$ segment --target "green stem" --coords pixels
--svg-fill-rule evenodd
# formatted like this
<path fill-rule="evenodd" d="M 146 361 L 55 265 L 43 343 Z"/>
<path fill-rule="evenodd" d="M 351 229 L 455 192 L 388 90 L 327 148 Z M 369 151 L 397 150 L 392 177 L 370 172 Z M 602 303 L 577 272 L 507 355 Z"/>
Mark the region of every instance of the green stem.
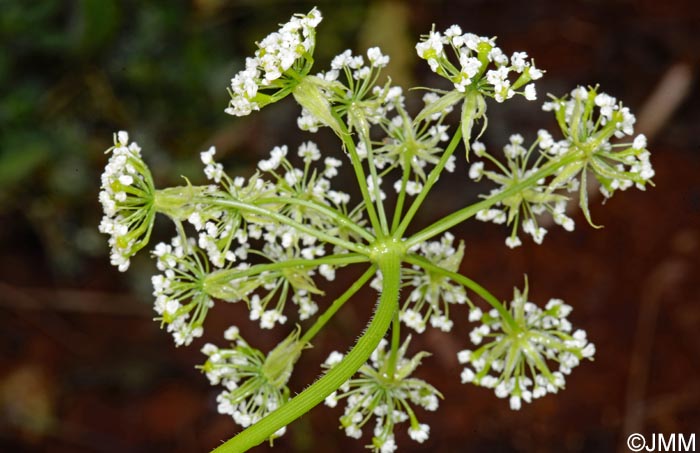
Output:
<path fill-rule="evenodd" d="M 406 196 L 406 188 L 410 174 L 410 162 L 406 162 L 403 168 L 403 171 L 401 183 L 401 191 L 399 192 L 392 220 L 391 233 L 395 233 L 400 223 L 401 218 L 404 204 Z"/>
<path fill-rule="evenodd" d="M 373 235 L 350 219 L 336 210 L 327 206 L 317 203 L 313 201 L 287 197 L 279 197 L 275 198 L 263 199 L 255 200 L 261 204 L 280 204 L 280 203 L 303 206 L 327 216 L 333 220 L 337 224 L 347 228 L 371 243 L 375 239 Z"/>
<path fill-rule="evenodd" d="M 368 137 L 361 133 L 367 152 L 368 165 L 373 183 L 374 198 L 376 205 L 382 233 L 385 237 L 389 233 L 388 224 L 381 195 L 381 190 L 374 160 L 372 145 Z"/>
<path fill-rule="evenodd" d="M 429 175 L 423 188 L 411 205 L 405 216 L 402 220 L 395 234 L 395 237 L 402 237 L 414 216 L 422 204 L 432 187 L 437 181 L 443 169 L 450 157 L 454 152 L 459 143 L 462 136 L 461 128 L 458 128 L 449 144 L 443 153 L 437 165 L 432 170 Z"/>
<path fill-rule="evenodd" d="M 394 247 L 388 247 L 376 260 L 383 277 L 383 288 L 375 313 L 365 332 L 340 363 L 335 366 L 314 383 L 282 406 L 215 449 L 212 453 L 241 453 L 263 442 L 278 430 L 300 417 L 318 404 L 350 378 L 368 359 L 388 330 L 398 306 L 398 296 L 400 283 L 401 251 Z"/>
<path fill-rule="evenodd" d="M 365 285 L 369 279 L 375 275 L 376 271 L 376 266 L 372 265 L 354 282 L 352 286 L 345 291 L 342 295 L 338 297 L 324 313 L 320 315 L 311 327 L 304 334 L 299 341 L 304 344 L 310 342 L 313 338 L 325 325 L 345 303 L 351 297 Z"/>
<path fill-rule="evenodd" d="M 391 349 L 390 354 L 388 359 L 387 370 L 387 374 L 393 379 L 395 375 L 398 350 L 400 346 L 400 327 L 399 310 L 396 310 L 392 323 Z"/>
<path fill-rule="evenodd" d="M 370 252 L 367 247 L 339 238 L 293 220 L 284 215 L 255 205 L 240 201 L 231 199 L 216 199 L 208 198 L 206 202 L 218 206 L 236 209 L 259 215 L 286 225 L 290 226 L 300 232 L 302 232 L 328 243 L 339 246 L 348 250 L 366 255 Z"/>
<path fill-rule="evenodd" d="M 358 263 L 366 262 L 370 259 L 364 255 L 353 253 L 330 255 L 321 258 L 310 260 L 302 258 L 263 264 L 257 264 L 245 269 L 229 269 L 214 271 L 206 279 L 207 283 L 213 284 L 221 282 L 225 282 L 258 274 L 264 272 L 275 271 L 293 267 L 316 267 L 325 264 L 340 266 Z"/>
<path fill-rule="evenodd" d="M 579 156 L 573 155 L 558 160 L 552 161 L 527 178 L 484 200 L 461 209 L 443 218 L 437 222 L 413 235 L 404 242 L 407 248 L 426 241 L 438 235 L 456 225 L 468 219 L 481 210 L 486 209 L 503 200 L 534 184 L 540 179 L 547 177 L 554 173 L 560 168 L 579 159 Z"/>
<path fill-rule="evenodd" d="M 378 219 L 374 204 L 372 201 L 367 188 L 366 176 L 359 157 L 356 150 L 352 136 L 348 130 L 346 125 L 338 115 L 335 116 L 341 130 L 341 138 L 350 156 L 353 167 L 368 215 L 372 227 L 376 233 L 381 233 L 381 224 Z"/>
<path fill-rule="evenodd" d="M 486 289 L 472 280 L 458 273 L 450 271 L 434 264 L 419 255 L 409 255 L 405 257 L 405 261 L 423 268 L 428 271 L 438 273 L 443 275 L 471 290 L 482 298 L 494 308 L 498 311 L 502 318 L 509 324 L 513 331 L 517 331 L 518 327 L 515 321 L 511 315 L 501 302 Z"/>

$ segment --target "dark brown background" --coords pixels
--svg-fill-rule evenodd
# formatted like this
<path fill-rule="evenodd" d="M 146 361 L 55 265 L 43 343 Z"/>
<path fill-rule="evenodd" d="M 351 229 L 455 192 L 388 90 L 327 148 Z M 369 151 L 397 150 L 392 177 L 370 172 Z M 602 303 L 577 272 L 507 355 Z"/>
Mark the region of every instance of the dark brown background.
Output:
<path fill-rule="evenodd" d="M 178 174 L 201 179 L 197 153 L 215 143 L 231 171 L 244 174 L 277 143 L 297 144 L 305 138 L 295 127 L 296 107 L 289 101 L 242 120 L 224 116 L 226 82 L 258 40 L 295 11 L 307 11 L 311 3 L 198 0 L 187 2 L 44 2 L 45 12 L 18 2 L 3 2 L 2 39 L 9 55 L 0 60 L 0 77 L 8 93 L 0 105 L 3 176 L 0 224 L 0 451 L 100 452 L 206 452 L 239 430 L 230 419 L 215 412 L 215 390 L 195 368 L 201 362 L 200 343 L 179 350 L 152 319 L 148 284 L 152 265 L 144 254 L 125 275 L 109 267 L 103 238 L 95 233 L 100 215 L 96 196 L 111 132 L 126 128 L 142 146 L 160 185 L 178 184 Z M 587 330 L 598 350 L 595 362 L 582 364 L 567 381 L 567 390 L 512 411 L 488 390 L 460 384 L 455 352 L 468 344 L 468 328 L 462 318 L 450 335 L 429 331 L 413 345 L 433 352 L 418 373 L 441 390 L 446 397 L 437 413 L 418 413 L 431 427 L 430 440 L 419 446 L 399 433 L 399 451 L 586 452 L 627 451 L 623 442 L 631 432 L 700 434 L 700 299 L 698 262 L 700 255 L 700 93 L 697 86 L 700 10 L 692 0 L 642 1 L 605 0 L 508 2 L 507 1 L 318 2 L 325 18 L 319 29 L 319 69 L 346 46 L 359 50 L 378 43 L 392 56 L 391 75 L 402 84 L 430 85 L 438 83 L 411 49 L 419 34 L 458 23 L 466 31 L 497 36 L 504 51 L 526 50 L 547 73 L 537 90 L 561 95 L 578 84 L 597 84 L 644 117 L 657 174 L 652 190 L 620 193 L 602 207 L 597 199 L 592 205 L 593 217 L 604 229 L 592 230 L 578 214 L 575 233 L 552 229 L 541 247 L 530 242 L 514 252 L 504 247 L 505 229 L 471 222 L 452 230 L 467 246 L 462 271 L 505 300 L 527 272 L 534 302 L 560 296 L 573 306 L 572 323 Z M 329 351 L 348 348 L 369 318 L 376 295 L 368 291 L 351 302 L 299 364 L 290 384 L 297 390 L 311 382 Z M 322 407 L 293 424 L 275 451 L 364 451 L 364 443 L 348 439 L 337 429 L 340 410 Z M 532 104 L 514 100 L 508 108 L 490 103 L 486 142 L 497 148 L 515 131 L 529 137 L 552 121 Z M 465 166 L 435 191 L 417 221 L 421 225 L 474 199 L 480 189 L 467 182 Z M 287 333 L 279 328 L 263 337 L 247 323 L 245 307 L 218 305 L 210 315 L 204 339 L 218 342 L 226 326 L 236 322 L 255 345 L 266 351 Z M 10 167 L 36 148 L 44 151 L 29 166 Z M 348 272 L 327 293 L 339 294 L 357 273 Z M 332 139 L 320 136 L 324 151 L 333 149 Z M 163 223 L 155 234 L 163 238 L 171 233 Z M 663 112 L 666 105 L 677 106 L 670 117 Z M 650 125 L 658 120 L 663 125 L 656 133 Z M 657 101 L 648 101 L 661 88 Z"/>

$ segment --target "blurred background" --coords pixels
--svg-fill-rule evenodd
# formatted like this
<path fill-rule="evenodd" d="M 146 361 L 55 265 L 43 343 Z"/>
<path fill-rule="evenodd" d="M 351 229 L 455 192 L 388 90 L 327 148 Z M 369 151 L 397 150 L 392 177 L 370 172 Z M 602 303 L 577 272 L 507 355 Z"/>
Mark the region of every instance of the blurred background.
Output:
<path fill-rule="evenodd" d="M 376 44 L 393 58 L 387 71 L 401 86 L 437 86 L 441 83 L 415 55 L 414 42 L 434 24 L 439 31 L 456 22 L 465 31 L 496 37 L 506 53 L 525 49 L 547 73 L 538 84 L 538 92 L 562 95 L 578 84 L 595 84 L 627 104 L 638 117 L 638 130 L 649 135 L 657 186 L 644 193 L 633 190 L 619 194 L 602 207 L 597 199 L 591 210 L 602 231 L 589 228 L 580 214 L 573 235 L 554 228 L 540 247 L 528 242 L 515 252 L 504 248 L 505 229 L 472 222 L 452 230 L 468 246 L 462 271 L 505 300 L 527 272 L 534 302 L 560 296 L 575 308 L 570 320 L 587 331 L 598 349 L 595 362 L 582 364 L 569 379 L 567 390 L 512 412 L 488 390 L 460 384 L 455 353 L 468 343 L 467 324 L 459 320 L 451 335 L 429 331 L 412 345 L 433 352 L 419 372 L 447 396 L 437 413 L 418 414 L 431 428 L 431 438 L 421 446 L 398 434 L 400 452 L 628 451 L 623 442 L 630 433 L 700 433 L 700 91 L 698 87 L 700 10 L 693 0 L 461 1 L 355 1 L 193 0 L 189 1 L 45 0 L 34 2 L 0 0 L 0 411 L 0 450 L 10 452 L 206 452 L 239 431 L 230 418 L 216 414 L 215 389 L 194 366 L 203 362 L 199 349 L 206 340 L 218 342 L 227 325 L 236 322 L 254 345 L 266 351 L 288 334 L 279 328 L 263 335 L 247 322 L 244 304 L 218 305 L 209 317 L 204 339 L 179 350 L 152 319 L 150 277 L 155 266 L 143 252 L 124 275 L 108 265 L 106 238 L 97 232 L 99 178 L 114 131 L 125 129 L 138 141 L 160 187 L 182 183 L 181 175 L 202 183 L 199 152 L 214 144 L 229 173 L 248 175 L 273 146 L 309 139 L 295 127 L 298 107 L 289 99 L 244 119 L 225 115 L 228 82 L 258 41 L 295 12 L 306 12 L 316 4 L 325 16 L 318 32 L 317 69 L 326 68 L 332 56 L 348 48 L 361 52 Z M 341 409 L 318 408 L 293 424 L 274 452 L 362 451 L 370 439 L 350 440 L 337 427 Z M 354 300 L 300 361 L 290 386 L 302 390 L 320 371 L 318 365 L 332 349 L 347 349 L 369 318 L 376 295 L 369 291 Z M 521 132 L 528 140 L 553 121 L 533 103 L 515 99 L 504 107 L 491 102 L 485 142 L 494 148 L 502 146 L 510 133 Z M 474 199 L 481 189 L 468 183 L 463 162 L 453 177 L 436 189 L 417 221 L 416 228 Z M 327 294 L 338 294 L 357 274 L 349 270 Z M 317 134 L 325 153 L 339 152 L 331 136 Z M 156 225 L 156 240 L 173 234 L 165 223 Z M 273 451 L 265 444 L 255 451 Z"/>

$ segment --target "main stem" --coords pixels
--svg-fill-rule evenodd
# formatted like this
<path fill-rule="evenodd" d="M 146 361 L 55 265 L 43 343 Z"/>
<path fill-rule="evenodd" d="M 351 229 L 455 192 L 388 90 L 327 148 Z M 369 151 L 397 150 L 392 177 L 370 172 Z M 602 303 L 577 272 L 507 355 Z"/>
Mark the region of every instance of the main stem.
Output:
<path fill-rule="evenodd" d="M 302 343 L 309 343 L 315 336 L 345 303 L 349 299 L 367 283 L 376 272 L 376 267 L 372 265 L 354 282 L 348 290 L 335 300 L 331 305 L 302 336 L 299 341 Z"/>
<path fill-rule="evenodd" d="M 386 333 L 398 308 L 398 297 L 400 282 L 401 250 L 394 247 L 387 247 L 376 258 L 376 263 L 383 276 L 383 288 L 375 313 L 365 332 L 340 363 L 335 366 L 314 383 L 288 402 L 245 430 L 215 449 L 212 453 L 241 453 L 263 442 L 281 428 L 292 422 L 320 403 L 345 382 L 365 363 Z"/>

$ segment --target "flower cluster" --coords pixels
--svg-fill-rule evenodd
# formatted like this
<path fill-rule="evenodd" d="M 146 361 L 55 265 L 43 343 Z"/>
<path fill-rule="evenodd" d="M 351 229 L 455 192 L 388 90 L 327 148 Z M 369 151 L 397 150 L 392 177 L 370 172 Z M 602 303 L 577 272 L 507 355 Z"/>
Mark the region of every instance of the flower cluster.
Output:
<path fill-rule="evenodd" d="M 536 243 L 542 243 L 547 230 L 538 223 L 537 216 L 546 212 L 552 215 L 554 222 L 562 226 L 568 231 L 574 230 L 574 221 L 566 215 L 567 196 L 552 192 L 542 179 L 535 183 L 491 206 L 478 212 L 476 216 L 478 220 L 501 224 L 505 223 L 511 227 L 511 233 L 505 242 L 508 247 L 513 248 L 522 244 L 518 234 L 518 226 L 521 225 L 523 233 L 530 234 Z M 533 163 L 531 157 L 538 147 L 549 146 L 552 137 L 545 131 L 540 131 L 537 140 L 527 149 L 522 146 L 524 140 L 520 134 L 511 135 L 508 145 L 503 149 L 506 160 L 504 164 L 487 152 L 484 145 L 476 141 L 472 147 L 476 156 L 490 161 L 499 171 L 485 170 L 485 161 L 477 161 L 472 164 L 469 171 L 470 178 L 477 181 L 485 177 L 498 185 L 485 198 L 494 196 L 523 181 L 538 171 L 542 162 L 547 160 L 542 156 Z M 570 191 L 576 179 L 568 182 Z"/>
<path fill-rule="evenodd" d="M 205 166 L 204 172 L 208 179 L 223 186 L 224 191 L 219 191 L 216 186 L 208 186 L 204 198 L 198 203 L 192 213 L 187 217 L 187 221 L 193 226 L 198 233 L 198 243 L 201 248 L 206 251 L 209 259 L 214 266 L 221 268 L 227 264 L 246 259 L 250 247 L 248 237 L 259 238 L 261 234 L 260 228 L 255 226 L 257 217 L 247 215 L 238 210 L 228 209 L 217 204 L 217 201 L 229 198 L 253 204 L 262 199 L 276 197 L 276 187 L 256 174 L 247 179 L 238 176 L 232 180 L 223 171 L 223 165 L 214 160 L 216 149 L 212 147 L 200 154 L 201 159 Z"/>
<path fill-rule="evenodd" d="M 386 351 L 387 341 L 383 339 L 371 356 L 370 362 L 362 366 L 358 372 L 359 376 L 349 380 L 340 387 L 339 392 L 334 392 L 326 398 L 325 404 L 334 408 L 340 399 L 346 399 L 346 404 L 343 415 L 340 419 L 341 425 L 347 436 L 359 439 L 362 435 L 362 429 L 374 416 L 375 420 L 371 447 L 375 452 L 388 453 L 394 452 L 397 448 L 394 438 L 395 425 L 408 420 L 410 425 L 408 431 L 409 436 L 415 441 L 421 443 L 429 437 L 429 426 L 418 421 L 412 406 L 419 406 L 426 410 L 433 411 L 437 409 L 441 395 L 437 389 L 420 379 L 411 376 L 427 353 L 423 352 L 417 354 L 412 358 L 407 358 L 406 354 L 411 337 L 409 336 L 398 349 L 393 357 L 391 350 Z M 342 360 L 343 354 L 333 351 L 324 363 L 324 367 L 329 369 Z"/>
<path fill-rule="evenodd" d="M 172 239 L 170 244 L 162 243 L 156 244 L 153 254 L 157 259 L 157 267 L 163 273 L 152 276 L 153 294 L 155 298 L 154 309 L 158 315 L 156 319 L 167 325 L 167 330 L 172 333 L 176 346 L 189 345 L 195 337 L 201 337 L 203 330 L 203 324 L 207 313 L 214 303 L 210 296 L 205 292 L 205 281 L 209 273 L 208 264 L 203 253 L 196 245 L 192 239 L 185 243 L 179 235 Z"/>
<path fill-rule="evenodd" d="M 551 299 L 543 309 L 527 300 L 527 283 L 522 293 L 516 289 L 508 311 L 500 312 L 494 309 L 485 314 L 475 308 L 470 315 L 471 320 L 480 319 L 482 324 L 470 333 L 471 342 L 476 346 L 483 345 L 473 350 L 463 350 L 458 353 L 458 361 L 466 365 L 461 375 L 462 383 L 471 383 L 493 389 L 498 398 L 509 397 L 510 407 L 515 410 L 520 409 L 522 401 L 529 402 L 550 393 L 555 393 L 565 385 L 565 377 L 585 358 L 591 359 L 595 353 L 595 346 L 587 340 L 586 332 L 580 329 L 573 332 L 572 326 L 567 317 L 573 309 L 558 299 Z M 558 362 L 558 370 L 552 372 L 548 362 Z"/>
<path fill-rule="evenodd" d="M 450 331 L 453 325 L 449 315 L 449 305 L 456 304 L 472 303 L 468 300 L 464 287 L 453 282 L 444 275 L 424 270 L 415 265 L 406 269 L 402 277 L 404 281 L 403 285 L 411 289 L 403 305 L 399 316 L 402 322 L 420 334 L 424 331 L 428 321 L 434 327 L 446 332 Z M 462 242 L 455 248 L 453 234 L 447 233 L 438 241 L 428 241 L 415 247 L 410 252 L 419 254 L 437 266 L 452 272 L 458 271 L 464 254 L 464 243 Z"/>
<path fill-rule="evenodd" d="M 232 78 L 229 92 L 232 98 L 225 113 L 237 116 L 244 116 L 284 97 L 291 92 L 289 84 L 294 84 L 300 78 L 308 73 L 313 62 L 312 56 L 315 45 L 315 29 L 322 19 L 321 13 L 315 8 L 305 15 L 295 15 L 276 32 L 270 34 L 260 42 L 254 57 L 246 58 L 245 69 Z M 272 94 L 265 93 L 272 90 Z"/>
<path fill-rule="evenodd" d="M 245 428 L 256 422 L 285 403 L 289 398 L 290 393 L 287 384 L 293 367 L 304 345 L 298 341 L 298 331 L 289 336 L 267 355 L 249 345 L 241 336 L 238 328 L 232 325 L 224 334 L 225 339 L 234 343 L 231 348 L 221 348 L 209 343 L 202 348 L 202 352 L 209 358 L 201 368 L 212 385 L 221 385 L 226 389 L 217 396 L 218 408 L 219 413 L 230 415 L 236 423 Z M 273 434 L 272 438 L 280 437 L 286 430 L 285 426 Z"/>
<path fill-rule="evenodd" d="M 533 61 L 527 61 L 528 55 L 524 52 L 514 52 L 510 58 L 495 44 L 495 38 L 480 37 L 470 33 L 463 34 L 459 26 L 453 25 L 442 34 L 433 30 L 416 45 L 416 50 L 419 56 L 427 61 L 433 71 L 453 83 L 454 89 L 442 95 L 438 100 L 427 106 L 418 114 L 417 119 L 421 120 L 433 116 L 451 108 L 456 104 L 463 101 L 461 113 L 461 127 L 463 142 L 468 156 L 471 143 L 472 130 L 477 120 L 483 120 L 481 132 L 486 128 L 486 106 L 485 97 L 490 97 L 501 103 L 517 94 L 522 94 L 527 100 L 535 100 L 537 96 L 533 81 L 542 77 L 542 71 L 536 68 Z M 452 61 L 457 59 L 458 65 L 452 62 L 445 48 L 452 48 Z M 510 76 L 513 72 L 517 77 Z"/>
<path fill-rule="evenodd" d="M 375 162 L 378 168 L 383 168 L 388 165 L 401 167 L 405 171 L 410 170 L 414 176 L 403 184 L 400 180 L 393 185 L 397 192 L 404 190 L 410 195 L 414 195 L 420 192 L 427 177 L 426 170 L 428 166 L 437 164 L 444 150 L 442 143 L 449 140 L 448 127 L 441 123 L 445 116 L 451 111 L 451 107 L 423 120 L 415 120 L 411 119 L 403 106 L 399 104 L 395 107 L 398 114 L 382 125 L 386 133 L 386 137 L 374 151 L 375 155 Z M 438 99 L 437 94 L 429 92 L 422 97 L 426 107 Z M 449 172 L 453 172 L 456 165 L 456 157 L 451 155 L 444 168 Z"/>
<path fill-rule="evenodd" d="M 99 200 L 103 207 L 104 215 L 99 226 L 100 232 L 110 235 L 109 244 L 111 251 L 111 263 L 119 268 L 122 272 L 128 269 L 131 257 L 148 243 L 155 214 L 155 190 L 150 171 L 142 159 L 139 146 L 136 142 L 129 143 L 128 132 L 120 131 L 114 135 L 114 146 L 107 151 L 112 153 L 101 177 L 101 190 L 99 194 Z"/>
<path fill-rule="evenodd" d="M 528 149 L 524 147 L 522 135 L 511 135 L 509 144 L 504 147 L 505 163 L 487 153 L 483 144 L 476 142 L 471 146 L 476 155 L 490 162 L 498 171 L 487 170 L 484 161 L 473 162 L 469 171 L 470 178 L 477 181 L 484 177 L 499 185 L 483 198 L 493 197 L 513 186 L 521 183 L 547 167 L 557 168 L 550 179 L 540 178 L 516 193 L 477 213 L 477 219 L 512 226 L 510 235 L 505 242 L 511 248 L 521 245 L 521 241 L 517 234 L 518 225 L 539 244 L 548 231 L 537 221 L 537 216 L 548 212 L 555 223 L 570 231 L 574 230 L 574 221 L 566 213 L 568 197 L 565 192 L 579 192 L 579 204 L 588 222 L 592 224 L 589 211 L 587 175 L 590 171 L 600 183 L 600 190 L 607 199 L 616 191 L 635 186 L 643 191 L 654 175 L 644 135 L 637 135 L 632 143 L 611 143 L 611 139 L 633 135 L 634 115 L 611 96 L 591 88 L 578 87 L 567 97 L 546 102 L 542 107 L 547 111 L 554 111 L 564 138 L 556 141 L 546 130 L 539 130 L 537 138 Z"/>
<path fill-rule="evenodd" d="M 349 129 L 353 131 L 358 131 L 361 138 L 368 139 L 370 126 L 386 121 L 387 116 L 397 105 L 403 104 L 403 94 L 402 89 L 387 82 L 383 85 L 376 85 L 381 71 L 389 63 L 389 57 L 383 54 L 377 46 L 367 49 L 367 63 L 362 55 L 353 55 L 350 50 L 346 50 L 333 58 L 330 70 L 317 76 L 318 83 L 323 87 L 323 91 L 334 111 L 338 114 L 347 116 Z M 300 129 L 315 132 L 325 124 L 324 120 L 315 116 L 309 109 L 303 108 L 301 115 L 298 119 L 298 125 Z M 345 81 L 341 82 L 340 78 L 341 72 Z"/>
<path fill-rule="evenodd" d="M 586 88 L 579 86 L 571 92 L 571 97 L 557 98 L 543 104 L 543 110 L 554 111 L 564 139 L 543 148 L 555 159 L 570 155 L 577 155 L 577 160 L 562 169 L 550 186 L 555 189 L 568 184 L 580 175 L 580 203 L 585 215 L 590 222 L 588 211 L 586 191 L 586 175 L 588 171 L 592 172 L 600 184 L 600 190 L 606 198 L 611 197 L 615 190 L 625 190 L 633 185 L 642 191 L 655 175 L 650 160 L 650 153 L 646 148 L 647 142 L 644 135 L 637 135 L 632 142 L 610 143 L 612 138 L 622 139 L 634 135 L 635 116 L 612 96 L 598 91 L 597 87 Z"/>
<path fill-rule="evenodd" d="M 524 52 L 514 52 L 510 58 L 495 44 L 495 38 L 482 37 L 469 33 L 463 33 L 459 26 L 453 25 L 442 34 L 433 30 L 416 45 L 417 55 L 428 62 L 432 71 L 452 82 L 458 92 L 463 93 L 472 87 L 487 96 L 492 97 L 498 102 L 502 102 L 518 93 L 522 94 L 529 100 L 536 100 L 536 89 L 530 81 L 539 79 L 543 72 L 536 68 L 533 62 L 527 60 L 528 55 Z M 452 62 L 446 51 L 446 47 L 451 48 L 458 65 Z M 517 77 L 512 81 L 511 73 L 515 73 Z M 516 91 L 524 87 L 522 92 Z"/>
<path fill-rule="evenodd" d="M 361 208 L 348 213 L 349 194 L 331 189 L 331 181 L 338 173 L 342 161 L 327 156 L 320 165 L 321 153 L 316 144 L 310 141 L 300 144 L 297 153 L 303 164 L 302 168 L 295 168 L 287 158 L 288 146 L 280 146 L 272 149 L 269 157 L 258 162 L 259 171 L 247 180 L 241 177 L 231 179 L 220 171 L 221 165 L 214 160 L 215 149 L 211 148 L 201 154 L 207 176 L 224 187 L 222 191 L 211 187 L 187 219 L 199 234 L 198 244 L 213 265 L 223 270 L 207 279 L 207 290 L 216 297 L 232 302 L 243 300 L 250 306 L 250 320 L 259 321 L 261 328 L 270 329 L 277 324 L 284 324 L 288 318 L 283 312 L 288 299 L 298 306 L 300 320 L 309 319 L 319 308 L 311 296 L 323 294 L 317 287 L 314 278 L 318 273 L 328 280 L 335 278 L 335 266 L 328 264 L 317 265 L 317 269 L 302 262 L 325 257 L 328 251 L 326 246 L 314 236 L 263 217 L 227 207 L 226 200 L 265 205 L 293 220 L 313 227 L 337 237 L 353 238 L 353 233 L 346 230 L 324 211 L 315 208 L 319 206 L 331 208 L 341 215 L 349 215 L 357 222 L 361 222 Z M 270 264 L 280 264 L 277 268 L 262 267 L 252 268 L 248 263 L 250 254 L 264 258 Z M 334 247 L 335 253 L 346 253 L 345 249 Z M 284 266 L 290 260 L 298 263 Z"/>
<path fill-rule="evenodd" d="M 303 199 L 316 204 L 335 208 L 347 215 L 350 194 L 330 188 L 333 178 L 338 175 L 338 170 L 342 165 L 342 161 L 332 157 L 324 157 L 322 166 L 317 165 L 321 162 L 321 152 L 316 144 L 311 141 L 303 142 L 298 148 L 297 155 L 303 162 L 303 168 L 295 168 L 287 158 L 288 150 L 286 145 L 276 147 L 271 151 L 269 159 L 261 160 L 258 165 L 259 169 L 270 176 L 274 180 L 277 195 L 282 197 Z M 302 205 L 288 205 L 281 211 L 298 221 L 303 219 L 315 226 L 328 231 L 337 232 L 339 227 L 336 222 L 319 212 Z"/>

